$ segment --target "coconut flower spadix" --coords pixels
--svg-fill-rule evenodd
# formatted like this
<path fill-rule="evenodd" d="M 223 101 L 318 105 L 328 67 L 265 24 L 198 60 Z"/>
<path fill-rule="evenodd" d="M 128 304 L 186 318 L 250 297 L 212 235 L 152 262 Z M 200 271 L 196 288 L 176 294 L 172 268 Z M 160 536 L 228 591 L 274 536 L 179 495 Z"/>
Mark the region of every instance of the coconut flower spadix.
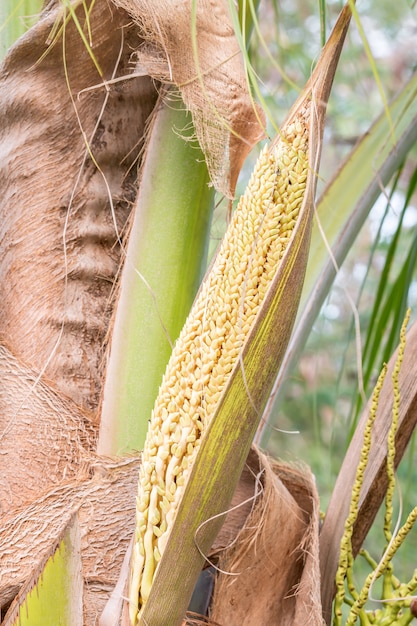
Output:
<path fill-rule="evenodd" d="M 213 265 L 202 286 L 169 361 L 152 414 L 142 458 L 137 499 L 137 518 L 131 566 L 129 605 L 131 623 L 156 625 L 180 623 L 202 562 L 224 518 L 212 518 L 227 509 L 290 335 L 297 307 L 307 259 L 318 165 L 326 104 L 350 17 L 350 10 L 345 7 L 305 90 L 294 106 L 276 139 L 261 152 L 246 191 L 239 203 Z M 181 595 L 174 592 L 180 585 Z"/>
<path fill-rule="evenodd" d="M 134 569 L 131 588 L 135 599 L 138 593 L 140 605 L 147 601 L 155 569 L 167 542 L 179 503 L 202 438 L 213 416 L 220 397 L 227 383 L 288 245 L 299 215 L 305 191 L 308 172 L 307 149 L 307 127 L 303 119 L 287 126 L 275 147 L 262 151 L 246 191 L 238 206 L 211 271 L 204 283 L 172 353 L 153 412 L 142 458 L 137 506 L 137 525 L 135 545 Z"/>

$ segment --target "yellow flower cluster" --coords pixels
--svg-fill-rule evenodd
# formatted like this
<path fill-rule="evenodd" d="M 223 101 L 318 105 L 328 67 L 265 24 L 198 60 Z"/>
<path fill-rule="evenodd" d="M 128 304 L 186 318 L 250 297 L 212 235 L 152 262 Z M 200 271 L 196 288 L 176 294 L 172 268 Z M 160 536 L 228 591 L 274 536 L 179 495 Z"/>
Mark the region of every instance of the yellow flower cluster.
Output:
<path fill-rule="evenodd" d="M 137 522 L 133 558 L 133 574 L 130 587 L 131 622 L 137 620 L 137 612 L 147 601 L 155 571 L 165 547 L 187 479 L 197 452 L 202 435 L 214 413 L 219 400 L 290 240 L 302 205 L 308 173 L 308 132 L 305 121 L 300 119 L 288 125 L 272 148 L 265 147 L 260 155 L 246 191 L 239 203 L 211 270 L 202 287 L 171 356 L 152 415 L 142 458 L 137 503 Z"/>

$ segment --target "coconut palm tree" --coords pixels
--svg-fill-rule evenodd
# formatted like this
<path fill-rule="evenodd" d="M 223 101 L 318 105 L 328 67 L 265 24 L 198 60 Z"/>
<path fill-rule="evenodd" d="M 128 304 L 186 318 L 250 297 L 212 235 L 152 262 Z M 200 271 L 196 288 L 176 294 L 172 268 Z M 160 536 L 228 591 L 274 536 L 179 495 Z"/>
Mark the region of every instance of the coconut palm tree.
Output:
<path fill-rule="evenodd" d="M 262 111 L 251 100 L 237 37 L 239 13 L 222 3 L 182 3 L 174 21 L 164 2 L 50 2 L 37 22 L 11 49 L 4 62 L 0 81 L 3 212 L 1 276 L 3 468 L 2 473 L 2 609 L 5 623 L 102 623 L 176 624 L 182 621 L 205 558 L 220 564 L 210 611 L 212 623 L 321 623 L 329 612 L 344 516 L 331 504 L 321 537 L 322 591 L 319 583 L 318 501 L 311 475 L 267 460 L 256 448 L 249 450 L 281 361 L 284 373 L 329 286 L 327 259 L 314 245 L 301 310 L 308 320 L 297 324 L 290 351 L 285 352 L 296 314 L 308 252 L 325 106 L 351 12 L 346 8 L 315 71 L 267 154 L 281 155 L 296 134 L 309 133 L 308 159 L 298 221 L 290 245 L 272 271 L 268 289 L 222 383 L 198 450 L 186 453 L 194 458 L 172 528 L 148 594 L 142 572 L 135 607 L 135 572 L 140 570 L 140 530 L 135 529 L 135 505 L 141 450 L 152 450 L 154 440 L 146 432 L 165 366 L 199 287 L 205 266 L 214 195 L 208 180 L 231 201 L 242 162 L 266 129 Z M 399 93 L 388 114 L 377 121 L 354 153 L 354 176 L 359 164 L 370 160 L 374 168 L 353 189 L 343 213 L 347 222 L 332 228 L 333 243 L 339 264 L 371 203 L 377 180 L 388 180 L 414 141 L 414 80 Z M 379 472 L 389 453 L 370 450 L 372 472 L 365 485 L 353 542 L 356 553 L 387 488 Z M 202 316 L 209 328 L 218 328 L 226 301 L 218 300 L 210 314 L 205 287 L 224 274 L 221 250 L 194 304 L 203 301 Z M 415 392 L 411 390 L 401 406 L 396 447 L 398 464 L 412 431 L 410 415 Z M 336 501 L 355 481 L 351 471 L 362 448 L 362 422 L 335 492 Z M 245 320 L 240 298 L 246 297 L 249 272 L 270 262 L 255 263 L 251 247 L 241 282 L 236 328 Z M 349 161 L 317 208 L 322 216 L 329 198 L 339 198 Z M 187 383 L 199 365 L 195 346 L 187 349 L 178 340 L 176 351 L 197 359 L 181 380 Z M 239 246 L 242 235 L 236 218 L 231 224 L 230 244 Z M 387 126 L 396 128 L 396 149 L 387 146 Z M 279 155 L 272 176 L 280 178 L 287 161 Z M 249 196 L 234 215 L 246 215 Z M 253 242 L 260 240 L 261 227 L 257 222 Z M 223 520 L 231 500 L 236 511 Z M 230 584 L 231 574 L 239 574 L 239 586 Z M 262 602 L 253 602 L 251 594 L 261 594 Z M 323 286 L 311 290 L 318 276 Z M 208 403 L 206 390 L 198 401 Z"/>

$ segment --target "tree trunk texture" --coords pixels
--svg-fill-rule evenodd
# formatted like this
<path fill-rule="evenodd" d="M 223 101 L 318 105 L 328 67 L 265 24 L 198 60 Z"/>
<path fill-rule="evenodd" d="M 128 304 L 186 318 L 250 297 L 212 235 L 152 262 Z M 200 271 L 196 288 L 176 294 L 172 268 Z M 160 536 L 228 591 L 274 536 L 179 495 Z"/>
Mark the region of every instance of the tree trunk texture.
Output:
<path fill-rule="evenodd" d="M 54 45 L 45 46 L 59 12 L 46 12 L 40 22 L 17 43 L 5 61 L 0 76 L 0 186 L 1 190 L 0 333 L 2 340 L 16 357 L 42 374 L 57 390 L 94 414 L 97 407 L 101 387 L 104 343 L 109 324 L 114 283 L 121 263 L 121 243 L 136 190 L 138 159 L 143 142 L 145 125 L 156 98 L 155 87 L 149 77 L 140 77 L 113 85 L 108 93 L 102 88 L 84 94 L 80 91 L 102 81 L 71 19 L 62 36 Z M 93 53 L 106 79 L 128 73 L 131 53 L 141 42 L 126 13 L 105 2 L 96 2 L 90 18 L 93 35 Z"/>

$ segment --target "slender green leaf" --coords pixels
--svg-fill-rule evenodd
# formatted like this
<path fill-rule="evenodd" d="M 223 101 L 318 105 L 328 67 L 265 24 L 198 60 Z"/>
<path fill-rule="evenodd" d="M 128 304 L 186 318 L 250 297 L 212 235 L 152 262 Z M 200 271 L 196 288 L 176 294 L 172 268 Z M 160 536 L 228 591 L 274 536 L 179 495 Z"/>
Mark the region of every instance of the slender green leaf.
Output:
<path fill-rule="evenodd" d="M 333 252 L 335 259 L 340 266 L 380 193 L 417 139 L 417 73 L 410 79 L 390 106 L 390 113 L 395 132 L 396 144 L 393 143 L 389 123 L 384 112 L 377 120 L 353 150 L 317 202 L 317 214 L 327 241 Z M 323 240 L 322 234 L 316 222 L 313 231 L 308 267 L 297 321 L 306 318 L 306 310 L 318 312 L 323 300 L 312 307 L 311 296 L 313 288 L 326 285 L 326 294 L 335 274 L 335 270 Z"/>
<path fill-rule="evenodd" d="M 243 40 L 245 43 L 245 48 L 248 47 L 253 29 L 258 20 L 256 15 L 260 0 L 238 0 L 238 9 L 240 26 L 239 33 L 242 33 Z M 231 3 L 229 2 L 230 10 L 233 10 Z"/>
<path fill-rule="evenodd" d="M 392 278 L 393 263 L 399 255 L 403 255 L 401 235 L 403 231 L 403 223 L 405 214 L 417 186 L 417 170 L 416 168 L 410 179 L 407 192 L 402 209 L 399 216 L 397 227 L 387 251 L 384 266 L 381 273 L 368 326 L 367 336 L 362 353 L 364 390 L 368 389 L 369 383 L 376 371 L 378 363 L 388 361 L 396 345 L 400 330 L 407 306 L 408 294 L 413 275 L 415 264 L 415 237 L 412 242 L 401 269 L 396 277 Z M 353 433 L 362 405 L 362 397 L 357 397 L 356 406 L 351 425 L 351 433 Z"/>
<path fill-rule="evenodd" d="M 85 6 L 84 17 L 86 21 L 86 27 L 85 29 L 90 38 L 90 42 L 88 39 L 77 15 L 76 9 L 76 5 L 69 0 L 61 0 L 64 8 L 63 23 L 65 24 L 67 19 L 66 14 L 66 10 L 67 10 L 77 29 L 79 35 L 100 77 L 103 78 L 103 73 L 92 49 L 91 34 L 91 29 L 89 21 L 89 16 Z"/>
<path fill-rule="evenodd" d="M 324 46 L 326 39 L 326 4 L 325 0 L 319 0 L 319 5 L 320 23 L 320 27 L 321 45 Z"/>

